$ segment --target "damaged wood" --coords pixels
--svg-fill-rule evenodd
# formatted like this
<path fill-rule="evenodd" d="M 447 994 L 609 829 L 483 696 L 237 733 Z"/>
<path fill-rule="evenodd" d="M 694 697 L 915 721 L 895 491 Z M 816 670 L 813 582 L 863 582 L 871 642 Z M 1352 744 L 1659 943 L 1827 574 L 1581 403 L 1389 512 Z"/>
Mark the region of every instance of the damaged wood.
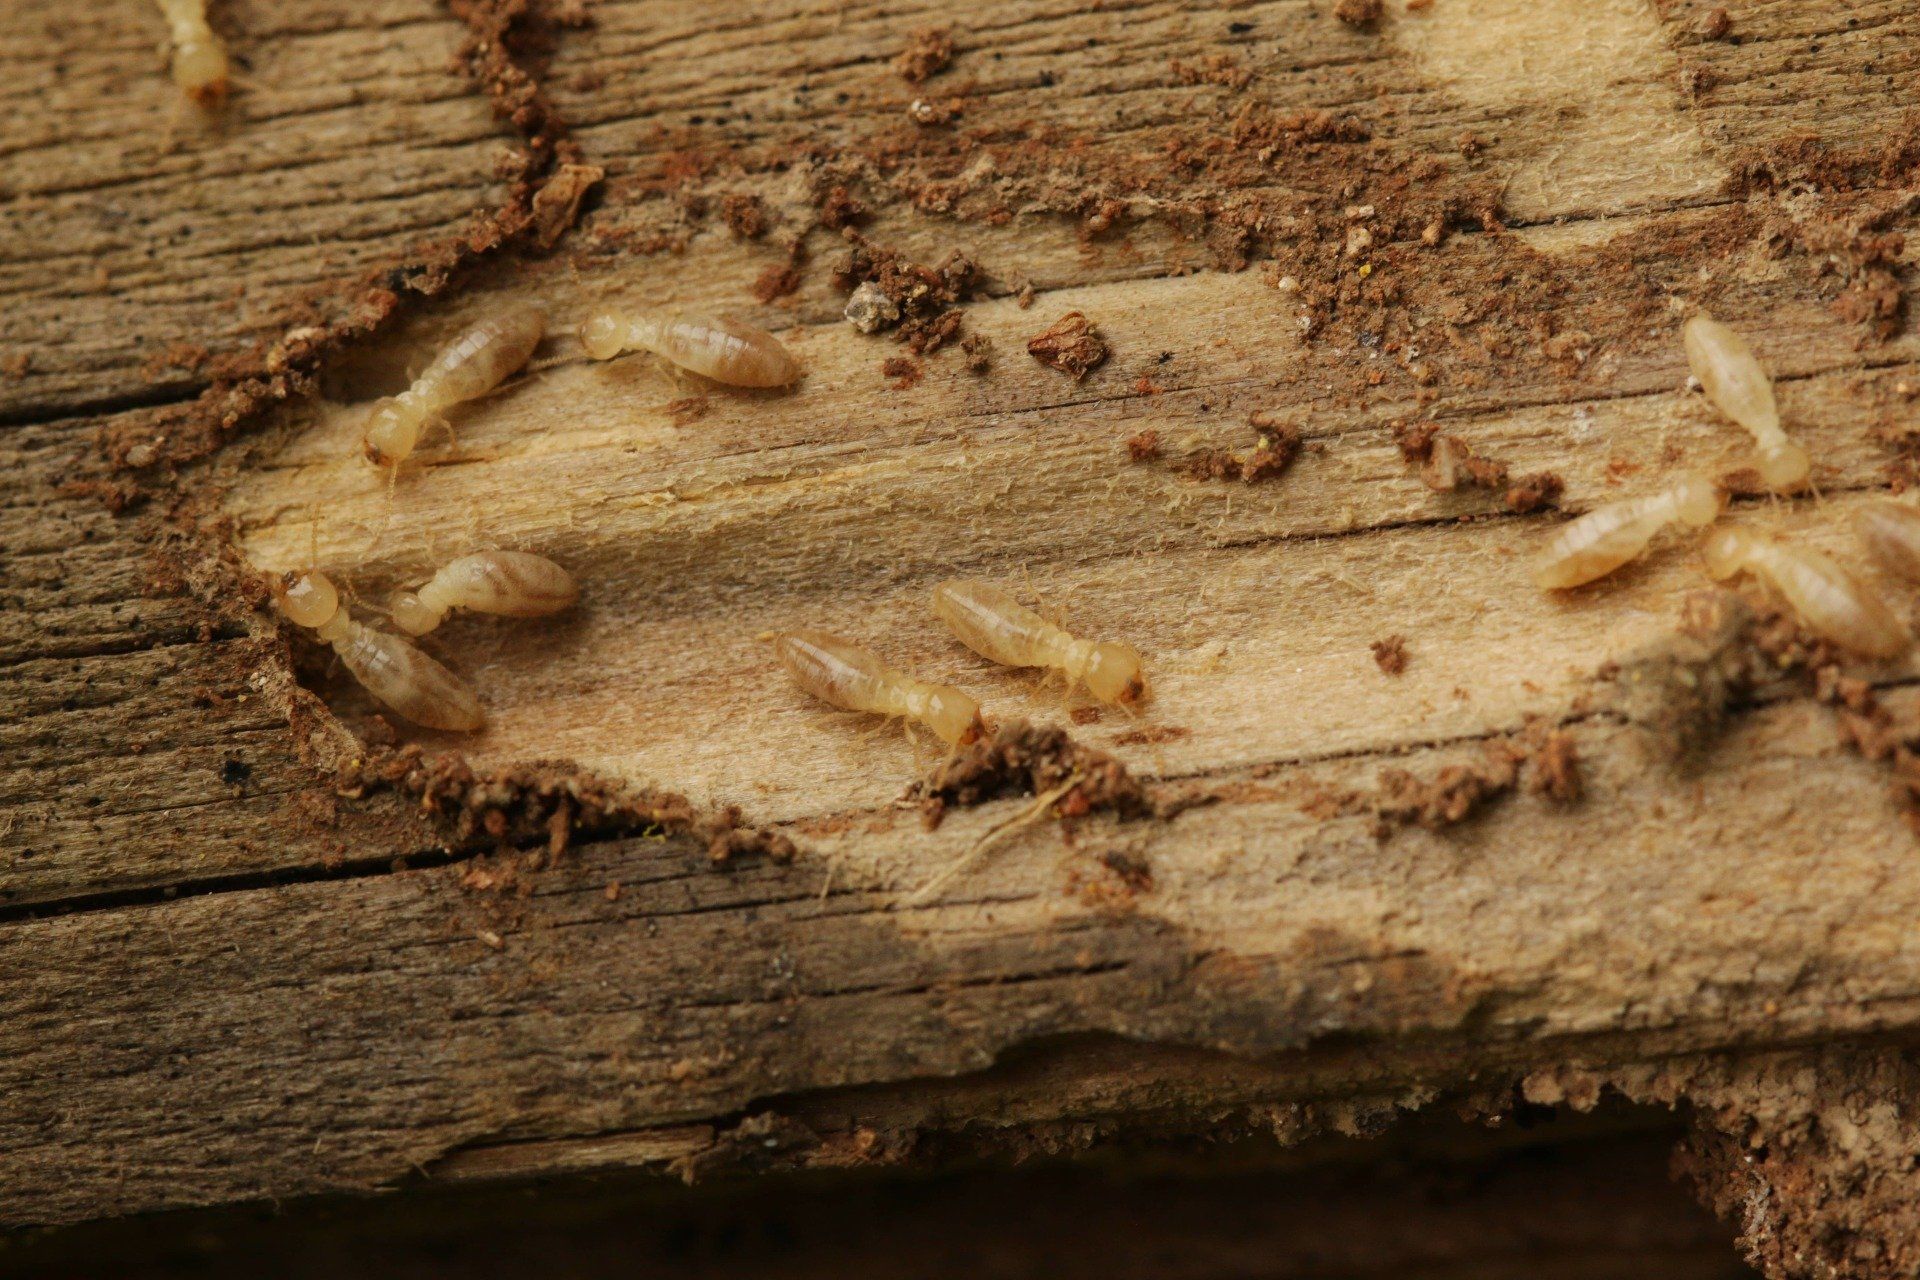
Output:
<path fill-rule="evenodd" d="M 151 14 L 96 5 L 26 31 L 0 224 L 19 248 L 0 293 L 0 952 L 0 1218 L 12 1226 L 401 1183 L 630 1167 L 685 1173 L 915 1161 L 942 1113 L 1040 1131 L 1100 1113 L 1124 1130 L 1158 1088 L 1193 1132 L 1224 1103 L 1288 1115 L 1287 1132 L 1372 1131 L 1442 1096 L 1586 1098 L 1574 1076 L 1698 1116 L 1683 1162 L 1708 1203 L 1733 1216 L 1763 1187 L 1770 1217 L 1741 1223 L 1753 1259 L 1781 1277 L 1843 1252 L 1868 1276 L 1912 1270 L 1895 1164 L 1914 1144 L 1866 1095 L 1907 1089 L 1890 1045 L 1920 1033 L 1919 878 L 1885 771 L 1920 715 L 1906 666 L 1797 684 L 1706 624 L 1671 640 L 1701 575 L 1681 550 L 1559 598 L 1532 590 L 1521 566 L 1558 515 L 1656 486 L 1676 467 L 1737 468 L 1745 445 L 1686 389 L 1677 318 L 1703 304 L 1754 337 L 1824 497 L 1732 512 L 1844 553 L 1847 509 L 1882 486 L 1920 379 L 1900 257 L 1920 155 L 1885 89 L 1917 56 L 1898 4 L 1798 0 L 1720 24 L 1704 4 L 1494 4 L 1473 24 L 1437 5 L 1141 11 L 1126 22 L 1007 6 L 965 31 L 931 8 L 825 16 L 798 5 L 719 25 L 711 7 L 599 3 L 585 26 L 512 5 L 391 3 L 363 15 L 222 5 L 221 32 L 253 67 L 224 120 L 167 140 L 143 128 L 170 85 L 151 51 Z M 454 619 L 431 642 L 489 701 L 490 730 L 473 740 L 398 732 L 339 674 L 291 649 L 249 576 L 317 563 L 368 600 L 483 542 L 552 554 L 584 584 L 579 610 L 538 627 Z M 979 692 L 1002 732 L 928 788 L 944 820 L 926 830 L 909 788 L 936 764 L 788 690 L 760 633 L 801 624 L 842 631 L 913 671 Z M 1155 695 L 1137 724 L 973 659 L 930 620 L 930 586 L 961 572 L 1028 588 L 1078 632 L 1139 644 Z M 558 338 L 390 485 L 353 447 L 366 407 L 448 334 L 495 308 L 540 305 Z M 808 371 L 791 395 L 692 387 L 642 357 L 589 365 L 565 336 L 591 308 L 666 305 L 740 315 L 777 330 Z M 910 892 L 1030 800 L 1073 781 L 1072 802 L 924 906 Z M 1396 422 L 1463 446 L 1440 485 L 1406 467 Z M 1488 43 L 1529 42 L 1559 79 L 1553 99 L 1504 74 Z M 1035 1041 L 1062 1045 L 1055 1075 L 995 1090 Z M 925 78 L 954 114 L 930 125 L 908 114 Z M 1757 1134 L 1781 1164 L 1741 1165 Z"/>

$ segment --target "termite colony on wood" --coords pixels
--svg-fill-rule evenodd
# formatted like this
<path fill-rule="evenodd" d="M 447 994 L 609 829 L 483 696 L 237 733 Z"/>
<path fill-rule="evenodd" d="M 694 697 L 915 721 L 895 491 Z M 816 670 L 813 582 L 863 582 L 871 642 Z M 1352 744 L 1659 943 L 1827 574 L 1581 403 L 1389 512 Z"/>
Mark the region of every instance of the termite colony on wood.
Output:
<path fill-rule="evenodd" d="M 485 715 L 476 694 L 441 664 L 404 639 L 354 621 L 330 579 L 312 569 L 288 574 L 270 584 L 281 613 L 330 645 L 356 679 L 382 703 L 412 722 L 437 730 L 474 731 L 484 727 Z M 368 462 L 393 472 L 414 454 L 427 423 L 441 422 L 453 407 L 491 394 L 528 363 L 546 334 L 546 316 L 534 308 L 514 308 L 471 325 L 445 346 L 404 391 L 375 405 L 362 428 L 362 450 Z M 786 386 L 799 378 L 799 366 L 772 335 L 738 321 L 600 313 L 581 326 L 579 339 L 592 359 L 606 359 L 637 346 L 715 381 L 746 387 Z M 579 588 L 565 568 L 544 557 L 521 551 L 491 550 L 458 557 L 417 588 L 394 593 L 388 611 L 394 625 L 415 638 L 433 631 L 455 609 L 521 618 L 553 615 L 576 603 Z M 884 708 L 924 718 L 950 742 L 952 699 L 925 695 L 857 650 L 841 652 L 822 647 L 816 656 L 815 673 L 822 697 L 891 697 Z"/>
<path fill-rule="evenodd" d="M 1707 535 L 1701 547 L 1707 573 L 1718 581 L 1747 573 L 1769 584 L 1811 632 L 1838 646 L 1871 658 L 1892 658 L 1905 651 L 1913 640 L 1907 627 L 1874 591 L 1828 555 L 1770 534 L 1738 527 L 1718 529 Z M 1534 560 L 1533 575 L 1543 589 L 1565 589 L 1596 581 L 1640 556 L 1663 528 L 1676 523 L 1701 531 L 1714 524 L 1724 507 L 1724 495 L 1702 476 L 1684 476 L 1662 491 L 1600 506 L 1558 529 Z M 1771 492 L 1791 492 L 1807 481 L 1811 466 L 1808 452 L 1782 430 L 1771 381 L 1747 343 L 1733 330 L 1703 314 L 1684 325 L 1683 339 L 1691 370 L 1711 404 L 1754 437 L 1757 475 Z M 1855 532 L 1874 557 L 1895 573 L 1920 582 L 1920 511 L 1886 500 L 1870 503 L 1854 515 Z"/>

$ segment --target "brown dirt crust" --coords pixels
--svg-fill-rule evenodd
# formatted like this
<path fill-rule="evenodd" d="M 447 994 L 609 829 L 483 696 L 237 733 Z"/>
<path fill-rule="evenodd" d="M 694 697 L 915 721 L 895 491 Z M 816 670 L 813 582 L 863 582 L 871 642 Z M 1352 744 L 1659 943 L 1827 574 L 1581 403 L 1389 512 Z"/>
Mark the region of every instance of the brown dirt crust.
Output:
<path fill-rule="evenodd" d="M 1914 1168 L 1912 1117 L 1920 1106 L 1920 1080 L 1909 1048 L 1884 1046 L 1837 1046 L 1719 1061 L 1694 1069 L 1685 1080 L 1659 1083 L 1663 1096 L 1683 1088 L 1695 1115 L 1692 1130 L 1673 1155 L 1672 1173 L 1691 1187 L 1706 1206 L 1738 1229 L 1740 1249 L 1749 1263 L 1769 1277 L 1846 1277 L 1850 1280 L 1894 1280 L 1920 1274 L 1920 1179 Z"/>
<path fill-rule="evenodd" d="M 851 249 L 833 273 L 835 285 L 851 294 L 868 284 L 888 301 L 899 315 L 894 339 L 906 344 L 915 354 L 931 354 L 961 336 L 962 316 L 956 305 L 970 299 L 980 279 L 980 267 L 956 249 L 935 269 L 919 265 L 896 251 L 874 243 L 849 228 L 842 233 Z M 894 323 L 890 317 L 872 325 L 874 330 Z"/>
<path fill-rule="evenodd" d="M 1572 735 L 1565 728 L 1537 719 L 1517 734 L 1492 738 L 1483 745 L 1479 760 L 1444 766 L 1427 779 L 1400 769 L 1382 769 L 1371 804 L 1375 834 L 1383 839 L 1399 826 L 1416 825 L 1434 831 L 1464 822 L 1493 803 L 1512 794 L 1525 776 L 1528 790 L 1561 804 L 1577 801 L 1582 795 L 1577 752 Z"/>
<path fill-rule="evenodd" d="M 1376 834 L 1384 839 L 1396 826 L 1415 825 L 1434 831 L 1466 821 L 1483 807 L 1513 791 L 1519 780 L 1524 755 L 1510 738 L 1500 737 L 1485 743 L 1479 761 L 1444 766 L 1428 779 L 1398 768 L 1381 770 L 1373 803 Z"/>
<path fill-rule="evenodd" d="M 1920 725 L 1902 724 L 1880 703 L 1869 681 L 1844 674 L 1845 654 L 1810 633 L 1782 606 L 1767 597 L 1717 590 L 1693 595 L 1684 605 L 1680 632 L 1599 673 L 1619 688 L 1621 709 L 1631 721 L 1650 730 L 1672 759 L 1696 755 L 1717 737 L 1728 716 L 1768 681 L 1797 680 L 1815 699 L 1833 708 L 1843 743 L 1864 758 L 1888 767 L 1891 800 L 1907 825 L 1920 834 Z"/>
<path fill-rule="evenodd" d="M 954 47 L 950 32 L 944 29 L 930 28 L 915 31 L 907 46 L 894 60 L 894 67 L 900 76 L 910 83 L 919 84 L 947 68 L 954 58 Z"/>
<path fill-rule="evenodd" d="M 1920 116 L 1912 117 L 1884 143 L 1851 150 L 1838 149 L 1818 137 L 1803 135 L 1737 158 L 1727 187 L 1732 195 L 1775 197 L 1781 211 L 1764 228 L 1760 246 L 1775 259 L 1797 254 L 1808 260 L 1817 276 L 1833 275 L 1841 286 L 1831 301 L 1834 314 L 1844 321 L 1861 326 L 1874 338 L 1885 342 L 1904 330 L 1907 307 L 1903 285 L 1905 238 L 1893 225 L 1911 216 L 1920 202 L 1910 191 L 1920 173 Z"/>
<path fill-rule="evenodd" d="M 1371 642 L 1370 649 L 1374 660 L 1383 673 L 1392 676 L 1400 675 L 1406 670 L 1409 660 L 1405 636 L 1396 634 Z"/>
<path fill-rule="evenodd" d="M 937 827 L 950 807 L 971 807 L 1006 796 L 1033 795 L 1058 787 L 1077 775 L 1080 780 L 1055 803 L 1054 812 L 1067 819 L 1102 810 L 1124 817 L 1142 816 L 1149 810 L 1144 788 L 1114 756 L 1076 742 L 1066 730 L 1015 719 L 995 727 L 988 736 L 964 748 L 928 783 L 917 784 L 910 794 L 918 799 L 928 828 Z"/>
<path fill-rule="evenodd" d="M 1395 423 L 1393 429 L 1396 442 L 1407 462 L 1419 465 L 1422 481 L 1437 492 L 1451 492 L 1463 488 L 1479 488 L 1499 493 L 1504 504 L 1515 513 L 1529 513 L 1555 504 L 1565 485 L 1555 472 L 1539 472 L 1511 479 L 1507 464 L 1478 455 L 1463 438 L 1443 431 L 1434 423 L 1413 424 Z"/>
<path fill-rule="evenodd" d="M 1030 340 L 1027 345 L 1028 353 L 1044 364 L 1073 376 L 1077 381 L 1084 379 L 1088 372 L 1103 362 L 1109 354 L 1107 346 L 1096 327 L 1081 312 L 1073 311 L 1065 314 L 1047 329 Z"/>
<path fill-rule="evenodd" d="M 784 834 L 746 827 L 737 808 L 703 811 L 675 793 L 636 792 L 621 785 L 597 780 L 569 762 L 542 762 L 479 774 L 456 753 L 429 753 L 416 743 L 393 748 L 377 748 L 341 770 L 336 780 L 336 794 L 354 800 L 384 788 L 419 797 L 420 809 L 445 821 L 460 846 L 492 842 L 504 849 L 539 843 L 518 866 L 522 872 L 537 871 L 565 852 L 573 837 L 643 831 L 694 836 L 704 841 L 716 862 L 750 854 L 788 863 L 798 851 Z M 476 875 L 469 887 L 498 888 L 510 882 L 500 863 Z"/>
<path fill-rule="evenodd" d="M 1694 29 L 1696 35 L 1703 40 L 1718 40 L 1724 38 L 1731 30 L 1733 25 L 1728 10 L 1724 7 L 1715 7 L 1701 16 Z"/>
<path fill-rule="evenodd" d="M 1298 427 L 1263 413 L 1254 413 L 1249 419 L 1256 432 L 1255 449 L 1245 454 L 1218 447 L 1200 448 L 1169 464 L 1169 468 L 1179 474 L 1198 480 L 1235 481 L 1251 484 L 1280 476 L 1290 469 L 1303 447 L 1302 435 Z M 1148 430 L 1130 438 L 1127 443 L 1129 455 L 1136 463 L 1160 460 L 1161 454 L 1157 433 Z"/>
<path fill-rule="evenodd" d="M 757 194 L 736 192 L 724 195 L 720 202 L 720 217 L 731 233 L 738 239 L 755 240 L 763 236 L 770 225 L 768 212 L 761 198 Z"/>
<path fill-rule="evenodd" d="M 1334 9 L 1334 15 L 1341 22 L 1357 28 L 1367 28 L 1378 22 L 1384 13 L 1383 0 L 1339 0 Z"/>

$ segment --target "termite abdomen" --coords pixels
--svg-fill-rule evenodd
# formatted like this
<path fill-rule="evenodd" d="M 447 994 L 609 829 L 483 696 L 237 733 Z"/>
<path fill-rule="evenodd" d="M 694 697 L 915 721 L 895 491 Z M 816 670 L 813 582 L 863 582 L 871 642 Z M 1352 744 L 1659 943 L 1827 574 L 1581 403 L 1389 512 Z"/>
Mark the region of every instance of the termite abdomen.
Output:
<path fill-rule="evenodd" d="M 799 366 L 778 340 L 765 331 L 739 321 L 686 315 L 622 314 L 607 312 L 593 316 L 580 328 L 581 343 L 591 359 L 606 360 L 632 349 L 646 350 L 678 366 L 721 383 L 748 388 L 775 388 L 789 385 L 800 376 Z"/>
<path fill-rule="evenodd" d="M 411 635 L 423 635 L 438 626 L 452 609 L 463 609 L 511 617 L 538 617 L 560 612 L 578 600 L 579 588 L 570 574 L 556 562 L 535 554 L 510 551 L 486 551 L 463 556 L 447 564 L 417 590 L 396 592 L 389 609 L 396 625 Z"/>

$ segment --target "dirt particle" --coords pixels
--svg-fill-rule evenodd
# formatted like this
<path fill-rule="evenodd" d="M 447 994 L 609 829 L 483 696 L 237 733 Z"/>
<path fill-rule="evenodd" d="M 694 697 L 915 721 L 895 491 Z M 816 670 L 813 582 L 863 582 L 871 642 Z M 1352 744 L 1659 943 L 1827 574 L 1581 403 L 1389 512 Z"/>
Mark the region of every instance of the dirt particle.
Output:
<path fill-rule="evenodd" d="M 890 357 L 881 364 L 881 371 L 883 376 L 893 379 L 893 390 L 902 391 L 909 389 L 922 380 L 923 374 L 923 367 L 919 361 L 908 357 Z"/>
<path fill-rule="evenodd" d="M 839 231 L 858 226 L 868 220 L 870 213 L 865 205 L 853 197 L 844 185 L 835 185 L 828 190 L 818 206 L 818 220 L 820 225 L 830 230 Z"/>
<path fill-rule="evenodd" d="M 995 728 L 990 735 L 962 749 L 933 783 L 917 784 L 912 794 L 919 798 L 927 826 L 936 827 L 949 808 L 975 806 L 1001 797 L 1037 794 L 1061 786 L 1074 777 L 1080 780 L 1055 803 L 1054 812 L 1069 818 L 1100 809 L 1125 817 L 1145 812 L 1146 793 L 1121 762 L 1107 753 L 1079 744 L 1063 729 L 1013 719 Z"/>
<path fill-rule="evenodd" d="M 1234 480 L 1250 484 L 1282 475 L 1289 469 L 1301 450 L 1302 438 L 1298 428 L 1263 414 L 1256 414 L 1251 417 L 1256 429 L 1256 446 L 1250 453 L 1243 455 L 1221 448 L 1205 448 L 1197 450 L 1174 464 L 1172 469 L 1181 474 L 1204 480 Z"/>
<path fill-rule="evenodd" d="M 620 898 L 622 889 L 621 882 L 614 879 L 606 884 L 603 893 L 605 900 L 609 902 L 615 902 Z"/>
<path fill-rule="evenodd" d="M 542 248 L 551 248 L 577 219 L 582 202 L 590 192 L 605 176 L 605 170 L 594 164 L 562 163 L 532 197 L 530 205 L 531 220 L 528 233 L 535 244 Z"/>
<path fill-rule="evenodd" d="M 1339 0 L 1334 9 L 1334 15 L 1341 22 L 1356 28 L 1367 28 L 1377 23 L 1384 14 L 1383 0 Z"/>
<path fill-rule="evenodd" d="M 1178 59 L 1171 60 L 1170 69 L 1178 82 L 1184 85 L 1212 84 L 1235 91 L 1243 90 L 1253 80 L 1253 74 L 1230 55 L 1216 53 L 1191 62 Z"/>
<path fill-rule="evenodd" d="M 900 317 L 900 308 L 889 295 L 871 280 L 860 284 L 849 297 L 843 313 L 846 320 L 862 333 L 872 334 L 895 325 Z"/>
<path fill-rule="evenodd" d="M 1096 706 L 1079 706 L 1069 710 L 1068 719 L 1077 727 L 1099 722 L 1102 717 L 1101 709 Z"/>
<path fill-rule="evenodd" d="M 9 379 L 17 381 L 25 378 L 32 369 L 32 357 L 30 352 L 20 351 L 9 355 L 0 361 L 0 373 L 4 373 Z"/>
<path fill-rule="evenodd" d="M 1157 430 L 1148 428 L 1128 438 L 1126 445 L 1130 457 L 1133 462 L 1140 463 L 1150 462 L 1159 459 L 1162 455 L 1161 439 Z"/>
<path fill-rule="evenodd" d="M 974 333 L 967 336 L 960 344 L 965 356 L 965 363 L 968 370 L 976 374 L 986 374 L 991 366 L 992 341 L 985 335 L 980 333 Z"/>
<path fill-rule="evenodd" d="M 1583 793 L 1576 746 L 1572 734 L 1560 727 L 1542 725 L 1532 735 L 1528 789 L 1560 804 L 1570 804 L 1578 801 Z"/>
<path fill-rule="evenodd" d="M 802 282 L 802 276 L 796 266 L 790 263 L 774 263 L 765 268 L 757 278 L 752 288 L 752 295 L 756 301 L 764 305 L 797 292 Z"/>
<path fill-rule="evenodd" d="M 223 760 L 219 772 L 220 780 L 225 784 L 231 786 L 241 786 L 250 779 L 253 771 L 251 766 L 238 757 L 228 757 Z"/>
<path fill-rule="evenodd" d="M 1733 25 L 1728 10 L 1724 7 L 1716 7 L 1703 14 L 1695 26 L 1695 34 L 1702 40 L 1718 40 L 1724 38 L 1730 31 Z"/>
<path fill-rule="evenodd" d="M 948 67 L 954 57 L 954 48 L 950 32 L 944 29 L 928 28 L 914 32 L 907 46 L 894 60 L 894 67 L 898 74 L 910 83 L 919 84 Z"/>
<path fill-rule="evenodd" d="M 1510 793 L 1517 784 L 1525 754 L 1510 738 L 1501 737 L 1486 743 L 1478 761 L 1444 766 L 1428 779 L 1397 768 L 1381 770 L 1374 805 L 1376 834 L 1384 838 L 1397 826 L 1416 824 L 1428 830 L 1439 830 L 1465 821 L 1489 803 Z"/>
<path fill-rule="evenodd" d="M 766 234 L 769 224 L 767 211 L 760 197 L 751 193 L 730 193 L 721 197 L 719 209 L 721 219 L 736 239 L 755 240 Z"/>
<path fill-rule="evenodd" d="M 1032 283 L 1028 281 L 1021 284 L 1015 294 L 1016 306 L 1022 310 L 1029 310 L 1034 304 L 1036 294 Z"/>
<path fill-rule="evenodd" d="M 1479 455 L 1462 437 L 1441 431 L 1435 423 L 1414 424 L 1396 423 L 1393 432 L 1404 459 L 1420 466 L 1421 480 L 1436 492 L 1451 492 L 1466 487 L 1500 492 L 1505 506 L 1517 513 L 1527 513 L 1555 504 L 1564 488 L 1563 480 L 1553 472 L 1541 472 L 1511 480 L 1507 464 Z"/>
<path fill-rule="evenodd" d="M 965 100 L 959 96 L 942 99 L 915 99 L 907 106 L 907 115 L 915 124 L 925 127 L 937 127 L 949 124 L 962 115 L 965 107 Z"/>
<path fill-rule="evenodd" d="M 1396 634 L 1372 642 L 1370 648 L 1374 660 L 1382 672 L 1391 676 L 1401 675 L 1409 664 L 1405 636 Z"/>
<path fill-rule="evenodd" d="M 1108 349 L 1098 330 L 1080 311 L 1068 312 L 1046 330 L 1029 341 L 1026 348 L 1034 358 L 1079 380 L 1108 357 Z"/>

